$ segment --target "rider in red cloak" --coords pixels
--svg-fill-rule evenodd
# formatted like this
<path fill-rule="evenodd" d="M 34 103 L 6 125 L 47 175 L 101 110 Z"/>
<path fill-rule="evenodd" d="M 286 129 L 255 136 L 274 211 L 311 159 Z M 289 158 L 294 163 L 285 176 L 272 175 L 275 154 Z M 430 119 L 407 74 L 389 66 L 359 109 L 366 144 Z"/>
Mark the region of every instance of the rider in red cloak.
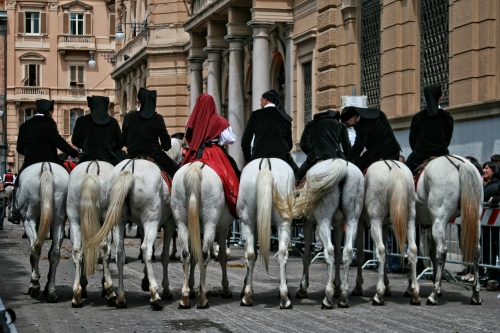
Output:
<path fill-rule="evenodd" d="M 235 141 L 235 136 L 232 132 L 229 122 L 217 113 L 215 102 L 212 96 L 208 94 L 203 94 L 198 97 L 194 108 L 186 126 L 186 131 L 185 138 L 189 147 L 182 164 L 190 163 L 195 161 L 199 161 L 204 163 L 211 167 L 219 176 L 223 184 L 225 197 L 226 201 L 233 216 L 237 218 L 236 209 L 236 203 L 238 195 L 240 173 L 235 162 L 222 146 L 227 143 L 231 144 Z"/>

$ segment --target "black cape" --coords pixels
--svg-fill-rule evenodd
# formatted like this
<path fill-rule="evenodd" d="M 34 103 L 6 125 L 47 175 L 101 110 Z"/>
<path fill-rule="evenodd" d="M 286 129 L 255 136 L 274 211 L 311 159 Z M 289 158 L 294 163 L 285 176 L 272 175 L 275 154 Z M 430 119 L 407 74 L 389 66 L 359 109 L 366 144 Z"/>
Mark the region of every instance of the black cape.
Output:
<path fill-rule="evenodd" d="M 291 126 L 291 122 L 286 120 L 274 106 L 253 111 L 246 126 L 241 140 L 241 144 L 244 156 L 246 162 L 259 158 L 279 158 L 287 161 L 290 155 L 289 153 L 293 146 Z M 252 150 L 251 145 L 254 134 L 255 136 Z"/>
<path fill-rule="evenodd" d="M 161 153 L 162 149 L 168 151 L 171 147 L 171 139 L 168 133 L 163 117 L 155 112 L 151 117 L 146 119 L 142 117 L 141 112 L 143 111 L 131 111 L 125 116 L 122 129 L 122 142 L 127 148 L 128 157 L 147 156 L 153 157 L 157 154 Z M 160 146 L 159 139 L 162 144 Z"/>
<path fill-rule="evenodd" d="M 425 109 L 414 115 L 411 124 L 409 138 L 410 146 L 413 152 L 421 162 L 423 160 L 433 156 L 441 156 L 449 153 L 448 148 L 452 138 L 454 125 L 452 116 L 447 112 L 441 109 L 433 116 L 430 115 L 427 109 Z"/>
<path fill-rule="evenodd" d="M 57 149 L 73 157 L 77 157 L 78 151 L 71 147 L 59 134 L 55 121 L 51 118 L 42 115 L 38 115 L 33 117 L 21 125 L 19 129 L 19 133 L 17 141 L 17 152 L 25 156 L 23 169 L 30 165 L 41 162 L 50 162 L 62 164 L 58 157 Z"/>
<path fill-rule="evenodd" d="M 355 142 L 346 160 L 356 163 L 356 161 L 360 156 L 363 150 L 366 149 L 366 151 L 363 155 L 367 154 L 371 156 L 372 163 L 375 161 L 382 159 L 397 159 L 401 148 L 395 137 L 389 122 L 385 114 L 381 111 L 377 109 L 367 109 L 370 110 L 378 110 L 370 115 L 377 113 L 377 117 L 373 118 L 368 118 L 361 116 L 357 124 L 353 126 L 356 132 L 356 137 Z"/>
<path fill-rule="evenodd" d="M 301 149 L 307 156 L 307 161 L 313 163 L 317 160 L 322 159 L 326 159 L 339 157 L 345 159 L 350 152 L 351 146 L 348 135 L 347 126 L 338 121 L 339 115 L 338 111 L 329 111 L 314 115 L 314 119 L 308 122 L 301 137 L 300 144 Z"/>
<path fill-rule="evenodd" d="M 94 121 L 92 114 L 77 118 L 72 137 L 72 141 L 73 145 L 83 150 L 83 155 L 81 161 L 88 161 L 96 159 L 110 163 L 114 165 L 117 163 L 117 159 L 116 152 L 120 150 L 123 146 L 120 129 L 117 120 L 110 117 L 107 123 L 103 124 L 98 124 Z"/>

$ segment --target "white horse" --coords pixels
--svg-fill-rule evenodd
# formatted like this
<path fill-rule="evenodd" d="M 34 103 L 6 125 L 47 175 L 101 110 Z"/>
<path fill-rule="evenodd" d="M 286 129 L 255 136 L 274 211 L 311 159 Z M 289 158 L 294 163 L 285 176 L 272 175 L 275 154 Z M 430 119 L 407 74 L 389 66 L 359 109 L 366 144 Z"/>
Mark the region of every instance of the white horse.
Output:
<path fill-rule="evenodd" d="M 79 164 L 71 171 L 68 190 L 67 211 L 70 227 L 70 231 L 73 248 L 72 254 L 76 269 L 73 290 L 74 296 L 72 302 L 72 307 L 79 307 L 83 305 L 82 300 L 87 294 L 86 287 L 88 283 L 87 276 L 95 273 L 96 257 L 101 257 L 103 265 L 103 294 L 106 298 L 109 306 L 116 306 L 116 296 L 113 289 L 109 266 L 109 257 L 111 250 L 109 237 L 104 238 L 99 250 L 95 249 L 83 252 L 83 247 L 87 246 L 91 238 L 95 236 L 104 222 L 106 215 L 108 202 L 106 194 L 108 179 L 113 167 L 110 163 L 99 161 L 90 161 Z"/>
<path fill-rule="evenodd" d="M 245 244 L 247 272 L 241 294 L 241 306 L 252 306 L 253 288 L 252 279 L 253 271 L 257 257 L 257 243 L 260 244 L 260 255 L 268 272 L 269 254 L 270 250 L 271 224 L 273 223 L 277 226 L 279 243 L 280 287 L 280 309 L 291 309 L 292 305 L 288 297 L 288 290 L 286 278 L 286 265 L 288 258 L 288 246 L 291 236 L 291 219 L 282 217 L 274 206 L 273 195 L 285 198 L 290 196 L 294 188 L 294 173 L 290 166 L 281 159 L 273 158 L 255 159 L 244 168 L 241 176 L 240 189 L 237 205 L 237 211 L 241 224 L 242 238 Z"/>
<path fill-rule="evenodd" d="M 50 266 L 48 276 L 48 280 L 43 293 L 47 298 L 48 302 L 57 302 L 58 298 L 55 288 L 55 279 L 56 271 L 60 258 L 60 250 L 63 240 L 66 218 L 66 200 L 69 176 L 68 172 L 60 165 L 54 163 L 44 162 L 29 166 L 21 173 L 19 181 L 19 189 L 17 193 L 17 202 L 26 233 L 30 241 L 31 246 L 30 261 L 32 268 L 31 281 L 28 293 L 33 298 L 37 298 L 40 294 L 40 286 L 39 261 L 42 247 L 50 228 L 52 232 L 52 245 L 48 255 Z"/>
<path fill-rule="evenodd" d="M 226 266 L 227 261 L 226 252 L 226 238 L 231 224 L 234 219 L 231 214 L 225 199 L 223 185 L 217 173 L 207 165 L 200 162 L 195 162 L 182 166 L 177 172 L 173 180 L 171 207 L 177 225 L 181 260 L 184 270 L 184 280 L 179 308 L 185 309 L 190 307 L 189 298 L 194 297 L 194 268 L 197 262 L 200 267 L 199 300 L 197 304 L 197 308 L 208 308 L 209 306 L 206 296 L 206 289 L 205 282 L 210 250 L 212 248 L 216 231 L 219 241 L 219 260 L 222 270 L 222 298 L 232 298 L 232 293 L 229 288 Z M 200 237 L 203 232 L 203 243 Z"/>
<path fill-rule="evenodd" d="M 416 221 L 424 225 L 432 225 L 432 236 L 430 256 L 434 266 L 434 288 L 427 301 L 427 305 L 436 305 L 441 294 L 441 279 L 446 259 L 447 249 L 445 237 L 445 229 L 447 224 L 451 219 L 460 215 L 461 219 L 461 249 L 464 262 L 474 262 L 474 283 L 471 304 L 477 305 L 481 304 L 478 270 L 480 251 L 480 220 L 482 212 L 483 188 L 481 177 L 476 168 L 467 159 L 454 155 L 447 155 L 435 159 L 428 163 L 417 184 Z"/>
<path fill-rule="evenodd" d="M 296 218 L 302 215 L 307 217 L 304 233 L 305 239 L 305 249 L 303 257 L 303 275 L 296 298 L 307 298 L 307 289 L 309 285 L 309 266 L 311 262 L 312 224 L 317 223 L 321 241 L 324 247 L 324 254 L 327 265 L 327 282 L 325 290 L 326 295 L 322 303 L 322 309 L 333 309 L 333 296 L 339 296 L 338 306 L 344 308 L 348 307 L 348 273 L 353 254 L 353 244 L 358 226 L 358 221 L 362 211 L 364 195 L 364 180 L 361 171 L 353 164 L 341 159 L 328 159 L 313 166 L 306 174 L 306 182 L 303 188 L 296 190 L 298 196 L 292 208 L 289 203 L 288 215 Z M 332 246 L 331 237 L 332 218 L 340 211 L 345 219 L 338 218 L 334 219 L 335 241 L 336 247 Z M 342 255 L 340 245 L 343 237 L 344 219 L 346 223 L 346 236 L 344 250 Z M 344 277 L 340 278 L 340 263 L 344 264 Z M 335 256 L 335 277 L 333 279 L 334 257 Z M 284 206 L 279 204 L 280 212 Z"/>
<path fill-rule="evenodd" d="M 395 161 L 389 160 L 376 162 L 369 167 L 365 176 L 365 195 L 364 208 L 358 229 L 357 238 L 357 280 L 352 295 L 361 296 L 363 280 L 362 275 L 362 266 L 364 257 L 363 244 L 363 232 L 366 227 L 371 226 L 371 235 L 379 265 L 379 278 L 376 289 L 376 293 L 373 299 L 373 305 L 380 305 L 384 303 L 382 296 L 390 294 L 389 284 L 386 268 L 386 251 L 385 244 L 388 238 L 388 224 L 392 223 L 395 237 L 401 253 L 405 253 L 405 244 L 408 239 L 408 255 L 411 271 L 407 290 L 405 296 L 411 296 L 410 305 L 420 305 L 419 287 L 416 276 L 417 248 L 415 240 L 415 194 L 413 177 L 411 171 L 402 163 Z"/>
<path fill-rule="evenodd" d="M 9 218 L 10 218 L 12 211 L 12 195 L 14 187 L 14 186 L 9 184 L 4 187 L 4 191 L 2 193 L 4 199 L 5 207 L 5 216 Z"/>
<path fill-rule="evenodd" d="M 123 267 L 125 263 L 124 240 L 125 223 L 129 220 L 144 227 L 144 239 L 141 245 L 145 266 L 145 276 L 142 281 L 142 289 L 151 292 L 150 304 L 154 310 L 160 310 L 164 307 L 161 299 L 172 299 L 172 294 L 169 288 L 168 274 L 169 252 L 170 241 L 175 227 L 170 208 L 170 195 L 168 187 L 161 175 L 159 167 L 150 161 L 138 159 L 134 160 L 127 159 L 118 164 L 110 173 L 107 189 L 108 209 L 104 224 L 97 234 L 89 242 L 88 246 L 84 246 L 84 251 L 97 248 L 114 227 L 114 240 L 117 252 L 117 263 L 119 274 L 119 284 L 116 308 L 123 308 L 127 306 L 123 281 Z M 155 279 L 151 260 L 154 244 L 156 240 L 159 226 L 164 226 L 165 231 L 162 258 L 163 269 L 162 296 L 158 295 L 158 285 Z"/>

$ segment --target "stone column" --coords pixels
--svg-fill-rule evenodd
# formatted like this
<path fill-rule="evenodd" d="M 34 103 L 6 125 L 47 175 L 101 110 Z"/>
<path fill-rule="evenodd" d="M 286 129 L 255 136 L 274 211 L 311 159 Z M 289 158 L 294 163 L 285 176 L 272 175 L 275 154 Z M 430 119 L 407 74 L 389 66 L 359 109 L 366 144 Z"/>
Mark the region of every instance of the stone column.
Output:
<path fill-rule="evenodd" d="M 207 60 L 208 64 L 207 83 L 207 93 L 211 95 L 214 99 L 217 107 L 217 113 L 221 114 L 222 101 L 221 82 L 221 76 L 222 54 L 221 56 L 222 49 L 216 48 L 212 48 L 208 47 L 203 50 L 209 55 Z"/>
<path fill-rule="evenodd" d="M 270 70 L 269 47 L 269 36 L 268 34 L 271 23 L 254 22 L 250 21 L 249 24 L 253 29 L 252 75 L 252 111 L 260 109 L 260 99 L 263 93 L 270 89 Z"/>
<path fill-rule="evenodd" d="M 197 99 L 199 95 L 203 93 L 203 82 L 202 78 L 203 64 L 204 58 L 200 58 L 188 57 L 187 59 L 190 64 L 190 114 L 193 109 Z"/>
<path fill-rule="evenodd" d="M 291 116 L 293 116 L 293 88 L 294 58 L 295 60 L 294 51 L 294 44 L 292 38 L 293 23 L 285 23 L 285 45 L 286 51 L 285 68 L 285 111 Z"/>
<path fill-rule="evenodd" d="M 233 132 L 236 136 L 236 140 L 234 144 L 228 146 L 228 152 L 236 161 L 241 171 L 244 165 L 244 159 L 241 147 L 241 139 L 244 129 L 244 58 L 243 39 L 226 38 L 229 42 L 229 67 L 228 90 L 228 120 L 231 125 Z"/>

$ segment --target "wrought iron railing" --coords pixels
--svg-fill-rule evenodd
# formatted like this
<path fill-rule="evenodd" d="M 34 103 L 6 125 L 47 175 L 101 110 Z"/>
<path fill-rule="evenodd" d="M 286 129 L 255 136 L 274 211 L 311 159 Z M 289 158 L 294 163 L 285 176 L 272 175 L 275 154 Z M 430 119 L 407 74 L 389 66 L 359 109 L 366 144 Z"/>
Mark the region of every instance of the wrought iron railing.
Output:
<path fill-rule="evenodd" d="M 369 107 L 379 108 L 380 102 L 380 23 L 381 5 L 379 0 L 362 0 L 361 3 L 361 93 L 367 96 L 367 103 Z"/>

